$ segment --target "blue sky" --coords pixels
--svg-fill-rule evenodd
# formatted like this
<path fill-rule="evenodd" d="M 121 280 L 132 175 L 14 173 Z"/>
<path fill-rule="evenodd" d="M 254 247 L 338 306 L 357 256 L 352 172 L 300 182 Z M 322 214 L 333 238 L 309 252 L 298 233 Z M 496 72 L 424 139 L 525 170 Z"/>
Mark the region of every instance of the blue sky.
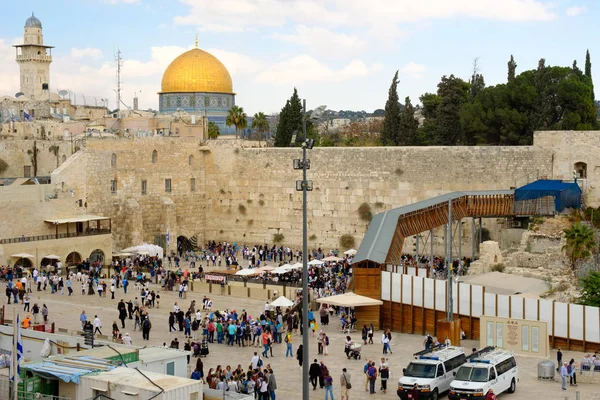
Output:
<path fill-rule="evenodd" d="M 399 97 L 410 96 L 415 104 L 422 93 L 435 90 L 441 76 L 453 74 L 468 80 L 475 57 L 488 86 L 506 81 L 506 63 L 512 53 L 518 64 L 517 72 L 535 68 L 539 59 L 545 57 L 548 65 L 571 65 L 575 58 L 583 69 L 586 48 L 591 52 L 594 76 L 600 78 L 600 46 L 596 46 L 595 25 L 600 18 L 600 2 L 585 0 L 317 0 L 70 0 L 38 1 L 22 1 L 18 7 L 4 7 L 0 34 L 0 95 L 14 95 L 18 89 L 18 70 L 11 45 L 21 41 L 24 22 L 33 10 L 43 23 L 45 44 L 54 45 L 50 84 L 53 90 L 66 89 L 83 94 L 89 103 L 107 97 L 110 107 L 114 106 L 115 69 L 114 52 L 119 47 L 125 60 L 123 72 L 125 102 L 130 105 L 134 92 L 138 92 L 141 108 L 157 108 L 162 72 L 176 56 L 193 46 L 195 33 L 199 35 L 199 47 L 216 55 L 229 68 L 237 95 L 236 102 L 250 113 L 279 111 L 296 86 L 311 108 L 324 103 L 331 109 L 373 110 L 384 106 L 393 73 L 400 69 Z"/>

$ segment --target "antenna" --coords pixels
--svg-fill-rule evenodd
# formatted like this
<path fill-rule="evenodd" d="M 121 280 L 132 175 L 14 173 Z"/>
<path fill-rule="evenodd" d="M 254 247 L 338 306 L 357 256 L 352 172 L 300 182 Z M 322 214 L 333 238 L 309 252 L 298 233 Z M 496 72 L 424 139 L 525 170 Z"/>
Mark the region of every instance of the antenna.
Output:
<path fill-rule="evenodd" d="M 121 87 L 122 83 L 121 78 L 121 70 L 123 63 L 123 59 L 122 61 L 120 49 L 117 49 L 116 55 L 115 59 L 117 64 L 117 69 L 116 84 L 117 82 L 116 96 L 117 112 L 120 111 L 121 99 Z"/>

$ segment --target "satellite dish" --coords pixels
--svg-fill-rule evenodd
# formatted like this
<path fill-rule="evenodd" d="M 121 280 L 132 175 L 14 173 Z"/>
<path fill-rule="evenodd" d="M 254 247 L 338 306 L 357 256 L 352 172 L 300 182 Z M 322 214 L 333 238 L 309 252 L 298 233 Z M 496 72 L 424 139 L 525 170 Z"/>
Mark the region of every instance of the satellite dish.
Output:
<path fill-rule="evenodd" d="M 63 97 L 68 95 L 70 93 L 66 90 L 61 90 L 58 92 L 60 96 L 64 96 Z"/>
<path fill-rule="evenodd" d="M 19 92 L 15 94 L 15 98 L 18 98 L 25 95 L 24 94 L 23 92 Z"/>

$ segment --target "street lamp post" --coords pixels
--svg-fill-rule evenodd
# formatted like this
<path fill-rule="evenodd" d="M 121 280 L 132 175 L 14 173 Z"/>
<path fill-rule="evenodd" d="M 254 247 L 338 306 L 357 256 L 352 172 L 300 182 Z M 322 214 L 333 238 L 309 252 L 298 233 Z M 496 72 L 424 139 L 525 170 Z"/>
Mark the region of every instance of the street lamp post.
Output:
<path fill-rule="evenodd" d="M 302 127 L 303 131 L 302 154 L 302 160 L 295 159 L 293 165 L 295 169 L 302 169 L 303 177 L 302 181 L 296 181 L 296 191 L 303 191 L 303 219 L 302 223 L 303 235 L 303 250 L 302 254 L 303 264 L 302 295 L 302 320 L 303 352 L 302 356 L 303 360 L 302 371 L 302 400 L 309 400 L 309 339 L 308 304 L 309 300 L 308 283 L 308 256 L 307 213 L 307 192 L 313 189 L 312 181 L 307 181 L 307 169 L 310 169 L 310 161 L 306 157 L 306 150 L 314 147 L 314 139 L 307 139 L 306 128 L 306 100 L 303 100 L 303 118 Z M 311 113 L 311 120 L 318 120 L 327 106 L 320 106 Z"/>

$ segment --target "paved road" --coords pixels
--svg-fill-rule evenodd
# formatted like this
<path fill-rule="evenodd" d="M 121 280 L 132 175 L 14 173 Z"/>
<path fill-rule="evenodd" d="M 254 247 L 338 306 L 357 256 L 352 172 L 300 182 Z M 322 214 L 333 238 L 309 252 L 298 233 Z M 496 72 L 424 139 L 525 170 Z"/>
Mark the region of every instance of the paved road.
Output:
<path fill-rule="evenodd" d="M 334 393 L 337 400 L 340 396 L 338 378 L 342 368 L 346 367 L 352 377 L 353 388 L 351 392 L 351 399 L 381 398 L 396 399 L 396 384 L 402 370 L 412 358 L 412 353 L 422 349 L 422 336 L 394 333 L 392 343 L 393 355 L 388 356 L 391 369 L 388 394 L 379 393 L 370 397 L 364 390 L 363 365 L 366 359 L 379 360 L 382 355 L 382 347 L 378 340 L 380 333 L 376 331 L 374 345 L 363 346 L 362 360 L 347 360 L 343 352 L 344 342 L 343 336 L 337 330 L 337 323 L 333 322 L 330 326 L 323 327 L 330 337 L 329 357 L 316 357 L 316 340 L 311 341 L 311 359 L 324 360 L 334 377 Z M 138 295 L 130 285 L 128 294 L 124 295 L 122 289 L 118 290 L 114 301 L 110 299 L 110 294 L 105 298 L 94 296 L 81 295 L 79 290 L 75 290 L 74 296 L 55 294 L 51 295 L 49 291 L 33 293 L 32 302 L 46 303 L 49 309 L 50 320 L 55 322 L 58 327 L 76 329 L 80 327 L 79 316 L 83 308 L 92 321 L 95 314 L 99 315 L 104 327 L 103 332 L 109 334 L 113 320 L 117 320 L 116 304 L 121 298 L 128 300 Z M 185 339 L 182 333 L 169 333 L 167 324 L 168 312 L 172 310 L 174 302 L 178 301 L 180 305 L 185 311 L 193 298 L 199 305 L 205 293 L 189 292 L 186 300 L 179 299 L 177 292 L 161 292 L 160 308 L 149 310 L 153 325 L 149 342 L 142 341 L 140 332 L 133 332 L 133 321 L 126 319 L 126 329 L 121 332 L 130 332 L 134 345 L 160 345 L 164 342 L 169 343 L 176 336 L 182 344 Z M 562 392 L 558 381 L 543 382 L 537 380 L 537 365 L 539 358 L 518 356 L 520 379 L 515 395 L 501 395 L 499 399 L 545 399 L 575 399 L 575 390 L 569 388 L 567 392 Z M 274 347 L 274 357 L 268 360 L 274 370 L 278 382 L 277 398 L 285 400 L 301 399 L 301 370 L 296 359 L 285 358 L 285 343 Z M 230 365 L 234 368 L 239 364 L 246 368 L 250 362 L 254 348 L 235 348 L 214 344 L 210 348 L 210 356 L 204 359 L 204 371 L 219 364 L 223 366 Z M 257 316 L 264 308 L 264 301 L 211 295 L 214 309 L 245 309 L 253 316 Z M 600 399 L 600 386 L 580 384 L 581 400 Z M 311 399 L 323 399 L 325 394 L 322 390 L 311 391 Z M 581 354 L 566 352 L 563 358 L 581 360 Z M 466 341 L 462 344 L 467 349 L 478 346 L 478 342 Z M 298 336 L 293 338 L 294 353 L 302 338 Z M 12 316 L 12 305 L 7 307 L 7 315 Z M 354 340 L 360 340 L 360 333 L 352 334 Z M 74 284 L 75 289 L 81 288 L 79 284 Z M 152 289 L 161 289 L 153 284 Z M 556 353 L 552 353 L 553 360 Z"/>

